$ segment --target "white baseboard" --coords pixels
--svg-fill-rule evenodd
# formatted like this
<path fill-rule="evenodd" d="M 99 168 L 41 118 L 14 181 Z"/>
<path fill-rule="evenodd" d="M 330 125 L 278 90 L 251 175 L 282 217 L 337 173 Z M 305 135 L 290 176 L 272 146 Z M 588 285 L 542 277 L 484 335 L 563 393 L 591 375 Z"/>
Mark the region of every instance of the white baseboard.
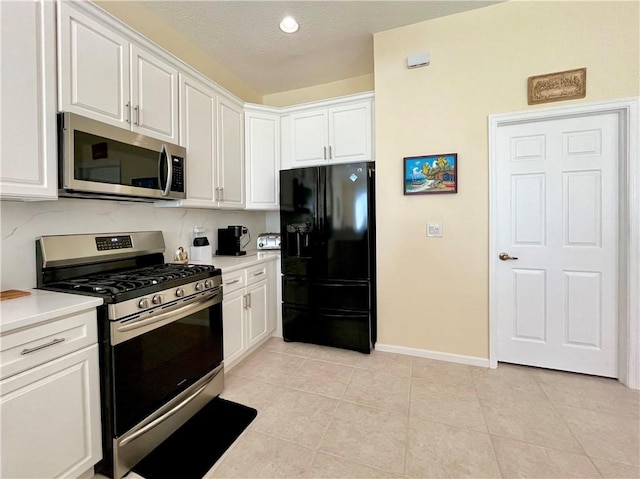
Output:
<path fill-rule="evenodd" d="M 388 352 L 430 359 L 482 367 L 489 368 L 490 364 L 488 358 L 484 358 L 447 353 L 422 349 L 376 343 L 375 346 L 375 350 L 384 352 Z"/>

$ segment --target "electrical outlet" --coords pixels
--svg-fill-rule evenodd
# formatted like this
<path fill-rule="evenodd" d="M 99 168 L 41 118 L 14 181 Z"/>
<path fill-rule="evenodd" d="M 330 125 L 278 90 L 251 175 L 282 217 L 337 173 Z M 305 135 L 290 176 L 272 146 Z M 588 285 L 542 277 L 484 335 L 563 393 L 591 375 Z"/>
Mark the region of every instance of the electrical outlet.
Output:
<path fill-rule="evenodd" d="M 443 226 L 442 223 L 428 223 L 427 226 L 427 237 L 442 237 L 443 230 Z"/>

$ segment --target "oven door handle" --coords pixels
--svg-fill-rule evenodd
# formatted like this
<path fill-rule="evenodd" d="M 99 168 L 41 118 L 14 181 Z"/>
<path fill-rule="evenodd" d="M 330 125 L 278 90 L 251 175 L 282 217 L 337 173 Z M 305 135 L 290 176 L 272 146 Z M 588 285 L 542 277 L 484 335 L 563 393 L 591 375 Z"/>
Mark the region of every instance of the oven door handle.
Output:
<path fill-rule="evenodd" d="M 116 327 L 118 332 L 125 332 L 133 330 L 155 323 L 162 321 L 175 316 L 180 316 L 175 319 L 179 319 L 193 312 L 204 309 L 220 302 L 219 293 L 216 293 L 214 296 L 204 301 L 200 301 L 183 306 L 179 308 L 170 310 L 166 312 L 152 316 L 148 318 L 134 320 L 128 323 L 124 323 Z"/>
<path fill-rule="evenodd" d="M 119 447 L 125 446 L 128 443 L 143 435 L 160 424 L 165 421 L 178 412 L 194 399 L 210 384 L 208 382 L 202 386 L 195 392 L 173 408 L 164 414 L 120 442 Z"/>

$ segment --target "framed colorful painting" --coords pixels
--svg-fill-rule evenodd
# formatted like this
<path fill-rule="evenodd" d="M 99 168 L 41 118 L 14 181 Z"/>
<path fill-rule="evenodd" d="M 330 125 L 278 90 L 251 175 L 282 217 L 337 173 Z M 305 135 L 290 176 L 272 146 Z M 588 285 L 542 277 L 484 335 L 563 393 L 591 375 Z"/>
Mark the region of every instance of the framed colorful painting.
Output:
<path fill-rule="evenodd" d="M 409 157 L 404 158 L 404 195 L 429 194 L 457 193 L 458 180 L 457 169 L 457 153 L 449 153 L 436 155 Z"/>

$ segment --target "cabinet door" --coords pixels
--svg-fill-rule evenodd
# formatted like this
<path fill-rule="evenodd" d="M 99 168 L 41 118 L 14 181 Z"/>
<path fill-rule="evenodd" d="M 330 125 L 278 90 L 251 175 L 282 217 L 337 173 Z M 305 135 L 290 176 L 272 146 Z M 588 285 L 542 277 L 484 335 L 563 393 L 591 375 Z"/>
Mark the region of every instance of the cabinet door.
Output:
<path fill-rule="evenodd" d="M 291 167 L 294 168 L 320 164 L 326 164 L 328 156 L 328 132 L 327 109 L 324 108 L 316 110 L 308 111 L 292 114 L 290 119 L 291 139 Z"/>
<path fill-rule="evenodd" d="M 60 64 L 59 78 L 60 84 L 60 110 L 73 112 L 117 126 L 128 128 L 130 92 L 129 87 L 129 42 L 118 34 L 75 10 L 67 3 L 60 4 L 59 26 L 60 32 L 59 58 Z"/>
<path fill-rule="evenodd" d="M 219 207 L 236 209 L 244 207 L 244 162 L 243 151 L 244 147 L 243 112 L 243 107 L 223 97 L 219 97 L 218 158 L 219 171 L 218 176 L 218 185 L 220 189 L 218 193 Z"/>
<path fill-rule="evenodd" d="M 278 258 L 277 260 L 269 262 L 267 268 L 268 279 L 267 302 L 267 333 L 269 334 L 273 333 L 281 338 L 281 332 L 278 334 L 279 317 L 279 312 L 281 309 L 281 292 L 280 287 L 281 281 L 279 272 L 280 268 L 279 266 L 280 262 Z"/>
<path fill-rule="evenodd" d="M 0 2 L 0 38 L 2 65 L 0 73 L 1 95 L 2 99 L 0 141 L 0 197 L 22 199 L 57 199 L 56 101 L 55 90 L 55 22 L 53 2 L 43 1 L 23 2 Z"/>
<path fill-rule="evenodd" d="M 246 204 L 246 209 L 271 210 L 277 210 L 279 206 L 279 178 L 278 174 L 280 166 L 280 115 L 260 112 L 245 113 L 245 154 L 247 199 Z"/>
<path fill-rule="evenodd" d="M 246 301 L 245 294 L 245 290 L 242 289 L 225 295 L 223 301 L 223 340 L 224 362 L 227 371 L 245 351 L 246 347 L 245 320 L 245 305 Z"/>
<path fill-rule="evenodd" d="M 214 193 L 216 171 L 214 167 L 216 157 L 217 96 L 213 91 L 187 75 L 180 74 L 180 107 L 181 129 L 180 142 L 187 150 L 186 179 L 187 199 L 210 204 L 214 207 L 216 199 Z"/>
<path fill-rule="evenodd" d="M 140 48 L 133 44 L 131 48 L 132 120 L 133 124 L 132 130 L 174 143 L 178 143 L 178 74 L 177 70 L 159 58 Z"/>
<path fill-rule="evenodd" d="M 372 157 L 372 129 L 371 124 L 372 114 L 370 101 L 355 104 L 329 108 L 329 142 L 330 148 L 329 161 L 334 162 L 351 162 L 370 161 Z"/>
<path fill-rule="evenodd" d="M 94 345 L 11 377 L 0 382 L 2 394 L 0 398 L 1 438 L 0 477 L 14 478 L 77 477 L 102 459 L 98 359 L 98 346 Z"/>
<path fill-rule="evenodd" d="M 247 288 L 247 293 L 249 297 L 249 306 L 247 310 L 248 314 L 248 343 L 247 347 L 250 348 L 266 336 L 267 332 L 268 294 L 268 281 L 262 281 Z"/>

